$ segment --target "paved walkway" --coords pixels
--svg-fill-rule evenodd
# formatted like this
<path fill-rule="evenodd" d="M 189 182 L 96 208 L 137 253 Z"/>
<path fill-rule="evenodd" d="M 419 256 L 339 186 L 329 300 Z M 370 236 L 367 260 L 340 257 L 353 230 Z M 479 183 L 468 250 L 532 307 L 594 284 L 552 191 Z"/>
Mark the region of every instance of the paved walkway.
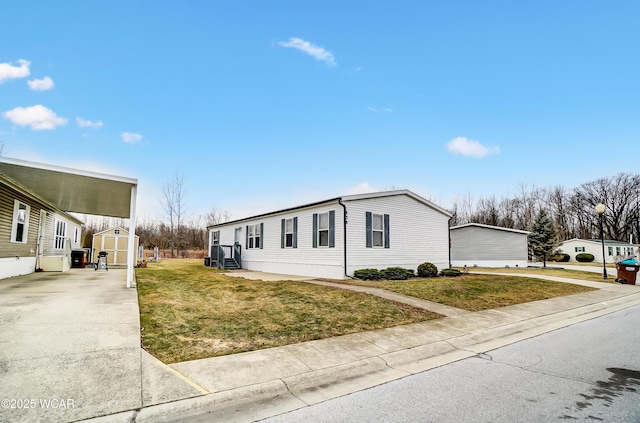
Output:
<path fill-rule="evenodd" d="M 92 270 L 74 269 L 70 272 L 37 274 L 0 281 L 0 399 L 58 399 L 57 409 L 41 407 L 13 409 L 0 408 L 0 421 L 74 421 L 92 418 L 96 422 L 154 422 L 191 421 L 250 422 L 364 389 L 465 358 L 582 321 L 640 304 L 640 286 L 577 281 L 582 284 L 595 284 L 600 290 L 479 312 L 461 312 L 455 308 L 439 309 L 446 317 L 431 321 L 251 352 L 174 364 L 167 367 L 139 348 L 139 314 L 135 289 L 125 289 L 125 271 L 96 272 Z M 252 277 L 287 279 L 293 278 L 252 272 Z M 65 408 L 60 407 L 60 399 L 65 399 Z M 312 281 L 332 286 L 330 282 Z"/>

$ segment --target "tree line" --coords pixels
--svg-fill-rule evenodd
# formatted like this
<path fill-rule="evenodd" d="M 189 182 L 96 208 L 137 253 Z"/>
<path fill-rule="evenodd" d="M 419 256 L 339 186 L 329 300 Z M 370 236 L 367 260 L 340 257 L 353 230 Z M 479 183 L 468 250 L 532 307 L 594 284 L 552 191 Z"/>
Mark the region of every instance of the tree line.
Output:
<path fill-rule="evenodd" d="M 607 207 L 603 215 L 603 231 L 605 239 L 637 242 L 640 238 L 640 175 L 621 173 L 612 177 L 598 179 L 584 183 L 572 189 L 561 186 L 542 188 L 522 184 L 515 195 L 498 199 L 494 196 L 482 197 L 476 200 L 469 195 L 454 201 L 450 210 L 453 214 L 452 226 L 470 223 L 477 223 L 530 231 L 538 214 L 542 209 L 549 215 L 554 225 L 559 241 L 575 238 L 592 239 L 600 239 L 600 218 L 595 209 L 596 205 L 602 203 Z"/>
<path fill-rule="evenodd" d="M 521 184 L 515 195 L 497 199 L 494 195 L 475 199 L 470 195 L 454 200 L 449 210 L 453 213 L 451 226 L 469 223 L 477 223 L 523 230 L 531 230 L 539 213 L 544 210 L 553 223 L 558 241 L 574 238 L 600 239 L 600 219 L 594 208 L 601 202 L 607 207 L 603 217 L 603 232 L 606 239 L 637 242 L 640 238 L 640 175 L 621 173 L 612 177 L 598 179 L 584 183 L 572 189 L 561 186 L 542 188 Z M 140 238 L 140 244 L 148 248 L 157 247 L 168 252 L 171 257 L 181 257 L 187 250 L 206 250 L 208 246 L 207 226 L 228 221 L 232 218 L 227 211 L 214 208 L 202 215 L 188 216 L 184 196 L 184 178 L 176 173 L 163 187 L 160 202 L 165 216 L 161 221 L 145 220 L 136 223 L 136 233 Z M 128 229 L 126 220 L 105 217 L 91 220 L 86 227 L 85 246 L 91 246 L 92 234 L 117 226 Z"/>

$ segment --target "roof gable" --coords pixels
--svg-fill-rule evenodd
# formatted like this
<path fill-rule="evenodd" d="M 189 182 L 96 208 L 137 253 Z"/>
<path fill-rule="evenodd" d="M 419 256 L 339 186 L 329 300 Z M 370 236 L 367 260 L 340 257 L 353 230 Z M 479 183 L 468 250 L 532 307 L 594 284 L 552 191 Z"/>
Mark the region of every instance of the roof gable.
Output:
<path fill-rule="evenodd" d="M 488 229 L 497 230 L 508 232 L 518 233 L 526 235 L 530 234 L 532 232 L 527 231 L 509 228 L 482 224 L 476 223 L 467 223 L 469 224 L 458 225 L 450 228 L 450 230 L 454 230 L 466 228 L 471 227 L 476 227 Z"/>
<path fill-rule="evenodd" d="M 333 203 L 338 203 L 342 201 L 354 201 L 400 195 L 406 195 L 427 206 L 445 215 L 450 218 L 453 214 L 418 195 L 406 189 L 402 190 L 385 191 L 362 194 L 348 195 L 342 196 L 289 208 L 283 209 L 239 219 L 208 226 L 207 229 L 248 221 L 303 209 Z"/>

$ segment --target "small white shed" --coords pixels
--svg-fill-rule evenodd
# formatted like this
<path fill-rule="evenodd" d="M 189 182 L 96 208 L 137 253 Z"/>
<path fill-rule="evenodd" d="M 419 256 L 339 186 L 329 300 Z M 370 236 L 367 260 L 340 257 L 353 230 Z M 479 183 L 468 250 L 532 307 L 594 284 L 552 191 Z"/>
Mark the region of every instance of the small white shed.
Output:
<path fill-rule="evenodd" d="M 451 261 L 453 267 L 528 267 L 528 231 L 520 230 L 474 223 L 450 227 L 451 249 Z"/>

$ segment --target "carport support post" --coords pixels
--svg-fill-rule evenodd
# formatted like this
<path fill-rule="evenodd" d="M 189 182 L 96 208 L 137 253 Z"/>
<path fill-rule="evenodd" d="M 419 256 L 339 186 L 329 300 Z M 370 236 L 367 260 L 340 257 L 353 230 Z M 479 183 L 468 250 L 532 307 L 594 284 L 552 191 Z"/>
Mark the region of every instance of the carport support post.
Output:
<path fill-rule="evenodd" d="M 133 185 L 131 188 L 130 215 L 129 218 L 129 232 L 127 262 L 127 279 L 126 284 L 127 288 L 131 288 L 134 273 L 133 269 L 136 250 L 134 247 L 135 238 L 136 220 L 136 207 L 137 189 L 137 185 Z"/>

